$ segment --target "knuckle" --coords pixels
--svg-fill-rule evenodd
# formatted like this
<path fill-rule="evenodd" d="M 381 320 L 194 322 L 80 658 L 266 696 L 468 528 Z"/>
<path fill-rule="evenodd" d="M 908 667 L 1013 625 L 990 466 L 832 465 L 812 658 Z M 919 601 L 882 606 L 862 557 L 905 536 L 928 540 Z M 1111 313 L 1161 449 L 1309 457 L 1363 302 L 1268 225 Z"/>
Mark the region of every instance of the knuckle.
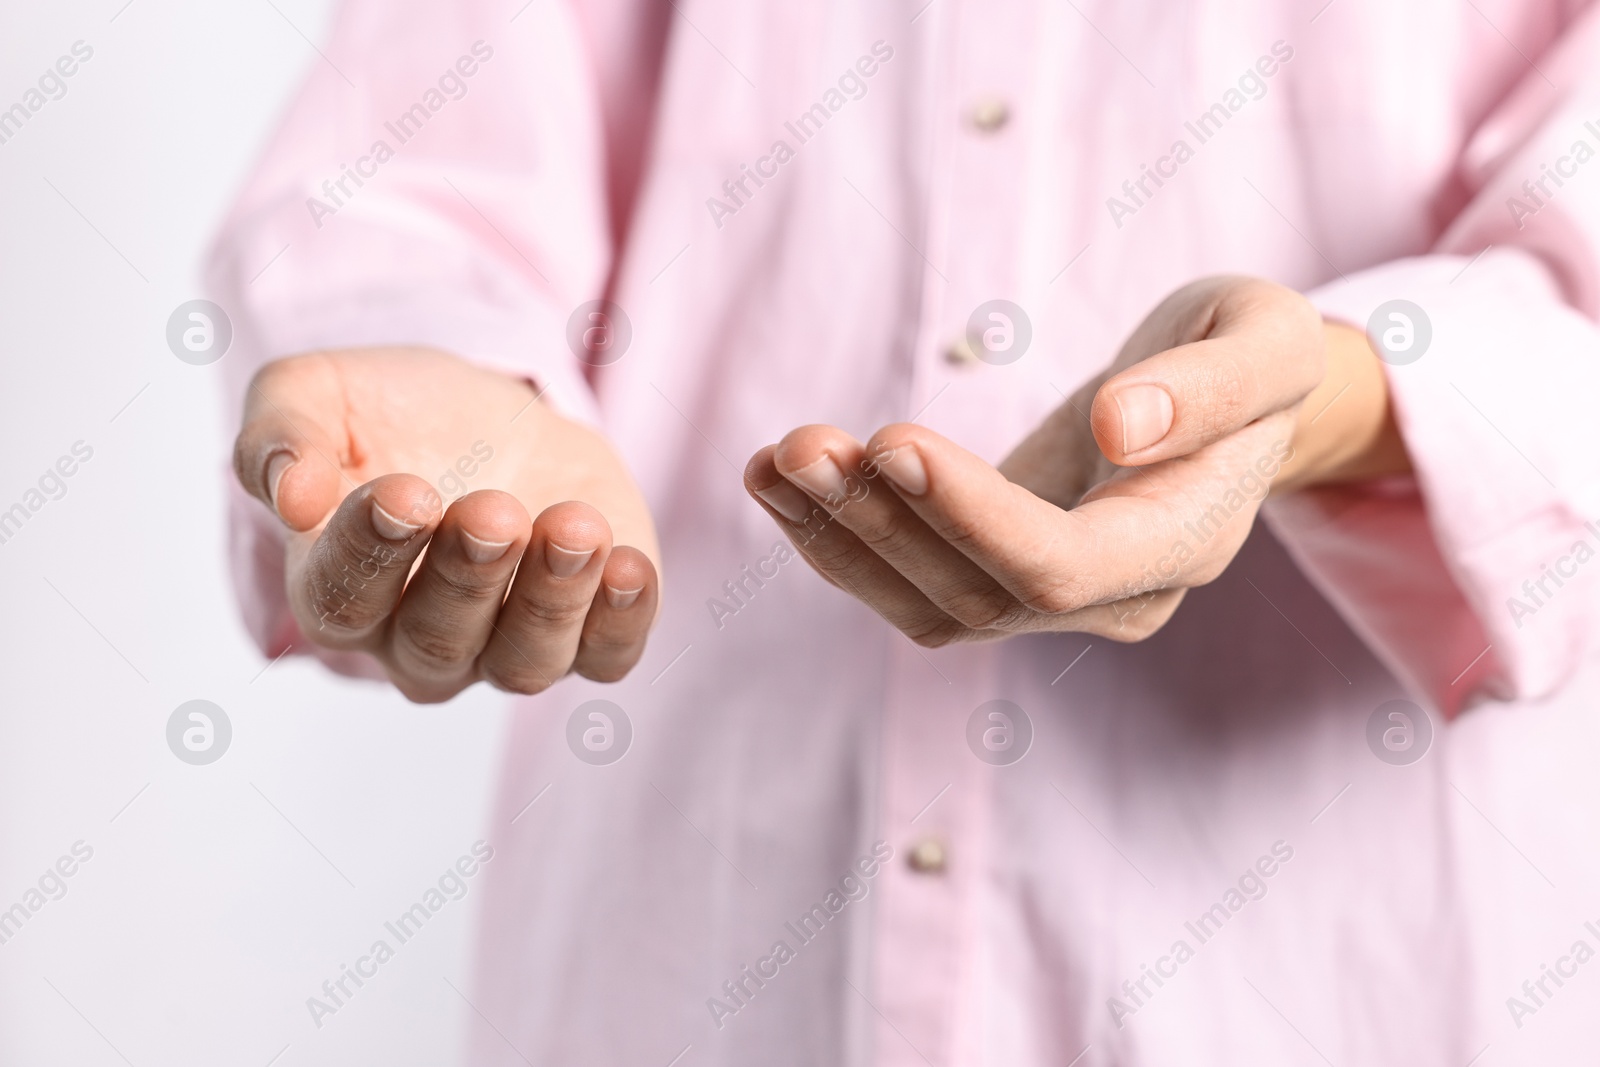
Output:
<path fill-rule="evenodd" d="M 1005 593 L 992 590 L 961 593 L 940 603 L 944 610 L 958 622 L 971 630 L 1007 630 L 1014 627 L 1030 614 L 1026 607 Z"/>
<path fill-rule="evenodd" d="M 414 538 L 399 549 L 372 536 L 358 538 L 349 527 L 341 523 L 338 527 L 331 527 L 319 541 L 317 563 L 320 568 L 331 573 L 356 576 L 370 584 L 396 572 L 408 570 L 414 553 L 403 550 L 418 542 Z"/>
<path fill-rule="evenodd" d="M 434 570 L 435 583 L 432 590 L 447 606 L 477 607 L 499 594 L 505 583 L 502 577 L 484 574 L 473 568 L 439 567 Z"/>
<path fill-rule="evenodd" d="M 567 602 L 555 601 L 533 593 L 524 592 L 510 597 L 502 611 L 510 614 L 509 621 L 513 627 L 541 632 L 563 629 L 582 622 L 591 604 L 591 598 Z"/>
<path fill-rule="evenodd" d="M 802 545 L 801 550 L 811 565 L 829 582 L 852 591 L 873 580 L 873 572 L 868 560 L 860 547 L 844 539 L 820 538 Z"/>
<path fill-rule="evenodd" d="M 816 529 L 811 528 L 810 519 L 803 527 L 790 532 L 795 546 L 817 566 L 830 569 L 841 569 L 849 559 L 856 555 L 857 551 L 848 538 L 840 535 L 840 531 L 831 517 L 825 522 L 819 523 Z"/>
<path fill-rule="evenodd" d="M 1087 599 L 1077 580 L 1070 578 L 1064 578 L 1037 583 L 1022 600 L 1022 605 L 1031 611 L 1046 615 L 1062 615 L 1081 609 L 1087 605 Z"/>
<path fill-rule="evenodd" d="M 968 550 L 979 551 L 983 549 L 986 542 L 982 517 L 960 513 L 943 516 L 936 530 L 942 538 L 958 549 L 970 555 Z"/>
<path fill-rule="evenodd" d="M 368 597 L 362 597 L 366 583 L 357 576 L 347 575 L 308 575 L 307 603 L 315 619 L 314 631 L 306 635 L 317 641 L 317 633 L 331 638 L 347 632 L 358 632 L 368 628 L 381 618 L 382 610 Z"/>
<path fill-rule="evenodd" d="M 914 544 L 914 535 L 901 524 L 890 522 L 868 524 L 853 531 L 857 537 L 865 546 L 881 556 L 888 558 L 901 558 L 913 554 Z"/>
<path fill-rule="evenodd" d="M 966 628 L 953 618 L 947 617 L 931 617 L 924 619 L 918 619 L 901 627 L 903 633 L 917 646 L 930 649 L 936 649 L 951 643 L 966 632 Z"/>
<path fill-rule="evenodd" d="M 1204 380 L 1205 400 L 1203 411 L 1203 428 L 1210 433 L 1219 433 L 1231 430 L 1247 411 L 1252 391 L 1248 372 L 1237 357 L 1220 361 L 1210 369 Z"/>
<path fill-rule="evenodd" d="M 631 628 L 625 630 L 597 628 L 593 631 L 582 634 L 579 653 L 580 660 L 593 661 L 599 659 L 625 659 L 631 654 L 636 659 L 642 650 L 644 634 Z"/>
<path fill-rule="evenodd" d="M 867 570 L 860 551 L 852 546 L 844 545 L 832 545 L 807 550 L 807 554 L 815 567 L 833 580 L 850 585 L 862 577 Z"/>
<path fill-rule="evenodd" d="M 318 543 L 312 563 L 307 570 L 307 600 L 320 625 L 349 630 L 365 629 L 384 617 L 389 609 L 383 598 L 384 579 L 394 571 L 398 557 L 393 550 L 381 545 L 363 554 L 345 537 L 335 536 Z"/>
<path fill-rule="evenodd" d="M 434 613 L 404 613 L 397 614 L 394 625 L 397 642 L 410 660 L 431 671 L 459 669 L 474 657 L 476 650 L 470 647 L 447 621 Z"/>

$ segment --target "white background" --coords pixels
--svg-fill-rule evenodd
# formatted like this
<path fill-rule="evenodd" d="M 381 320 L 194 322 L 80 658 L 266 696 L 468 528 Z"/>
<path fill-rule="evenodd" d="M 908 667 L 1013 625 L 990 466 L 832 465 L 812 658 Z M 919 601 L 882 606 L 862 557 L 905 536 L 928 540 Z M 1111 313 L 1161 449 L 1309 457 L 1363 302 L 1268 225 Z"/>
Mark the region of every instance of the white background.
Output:
<path fill-rule="evenodd" d="M 0 512 L 11 506 L 79 439 L 94 455 L 0 552 L 0 910 L 14 904 L 78 839 L 95 854 L 0 952 L 0 1063 L 95 1065 L 446 1064 L 457 1062 L 463 1026 L 480 1025 L 450 983 L 471 995 L 467 968 L 475 892 L 444 910 L 319 1031 L 305 1000 L 355 958 L 484 831 L 488 790 L 497 774 L 504 702 L 481 689 L 440 708 L 420 709 L 373 685 L 344 682 L 293 656 L 268 669 L 240 625 L 224 563 L 223 484 L 228 446 L 219 388 L 221 368 L 181 364 L 165 346 L 165 322 L 175 306 L 196 296 L 204 246 L 315 53 L 333 6 L 324 0 L 110 0 L 57 4 L 0 0 L 0 110 L 12 105 L 79 39 L 94 49 L 59 100 L 48 102 L 0 152 Z M 165 723 L 177 705 L 199 697 L 223 706 L 235 729 L 229 752 L 210 767 L 184 765 L 165 746 Z"/>

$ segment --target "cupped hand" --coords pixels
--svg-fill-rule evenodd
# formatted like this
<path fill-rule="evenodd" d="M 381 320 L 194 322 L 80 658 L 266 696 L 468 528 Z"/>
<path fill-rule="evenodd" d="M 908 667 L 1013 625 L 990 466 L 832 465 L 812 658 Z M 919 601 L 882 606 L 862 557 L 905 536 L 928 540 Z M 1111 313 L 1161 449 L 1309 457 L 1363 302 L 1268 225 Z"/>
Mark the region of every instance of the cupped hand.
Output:
<path fill-rule="evenodd" d="M 1215 580 L 1241 547 L 1270 488 L 1360 478 L 1407 469 L 1404 450 L 1392 425 L 1382 371 L 1360 331 L 1325 322 L 1302 296 L 1269 282 L 1214 277 L 1172 294 L 1136 328 L 1110 371 L 1064 402 L 996 469 L 937 433 L 911 423 L 886 426 L 864 444 L 832 426 L 803 426 L 752 456 L 745 485 L 824 578 L 868 604 L 916 642 L 928 646 L 1028 632 L 1081 631 L 1123 641 L 1142 640 L 1165 624 L 1190 588 Z"/>
<path fill-rule="evenodd" d="M 309 354 L 276 361 L 259 371 L 249 389 L 233 461 L 240 484 L 289 526 L 285 562 L 288 601 L 303 637 L 322 648 L 370 652 L 405 696 L 420 702 L 443 701 L 480 679 L 517 694 L 540 692 L 571 671 L 606 682 L 624 676 L 640 658 L 659 601 L 656 536 L 645 503 L 619 459 L 599 435 L 550 411 L 526 382 L 425 349 L 367 349 Z"/>

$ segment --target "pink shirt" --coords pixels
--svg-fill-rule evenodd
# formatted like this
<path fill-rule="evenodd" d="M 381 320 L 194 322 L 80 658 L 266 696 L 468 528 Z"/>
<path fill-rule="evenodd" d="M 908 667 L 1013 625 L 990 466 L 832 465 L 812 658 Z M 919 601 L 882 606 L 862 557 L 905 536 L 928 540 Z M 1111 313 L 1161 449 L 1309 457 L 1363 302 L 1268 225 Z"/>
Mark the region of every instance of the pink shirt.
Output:
<path fill-rule="evenodd" d="M 352 0 L 227 226 L 214 259 L 214 290 L 236 318 L 235 387 L 264 359 L 318 346 L 427 343 L 540 380 L 557 408 L 604 427 L 644 486 L 664 541 L 666 601 L 645 662 L 622 684 L 566 681 L 515 718 L 491 840 L 469 1063 L 1011 1065 L 1230 1063 L 1441 1064 L 1571 1062 L 1594 1049 L 1600 939 L 1595 700 L 1600 694 L 1600 462 L 1594 449 L 1600 312 L 1600 15 L 1576 0 L 1027 3 L 990 0 L 396 2 Z M 1123 336 L 1173 287 L 1217 271 L 1256 274 L 1309 291 L 1327 314 L 1361 324 L 1395 298 L 1422 308 L 1432 334 L 1422 358 L 1389 371 L 1416 478 L 1274 500 L 1239 559 L 1153 639 L 1133 646 L 1065 634 L 926 652 L 778 550 L 784 537 L 740 488 L 744 458 L 797 424 L 830 421 L 858 435 L 912 415 L 993 462 L 1113 356 Z M 296 639 L 281 593 L 279 530 L 247 500 L 235 521 L 238 584 L 251 626 L 270 655 Z M 974 308 L 997 297 L 1027 310 L 1032 347 L 1009 366 L 948 358 Z M 595 697 L 625 708 L 635 734 L 625 759 L 605 767 L 579 762 L 565 740 L 569 714 Z M 564 338 L 574 308 L 604 295 L 627 311 L 632 347 L 603 369 L 575 361 Z M 991 766 L 967 740 L 975 709 L 998 698 L 1022 707 L 1034 737 L 1021 761 Z M 1379 706 L 1399 698 L 1427 708 L 1432 747 L 1407 766 L 1378 758 L 1391 723 Z"/>

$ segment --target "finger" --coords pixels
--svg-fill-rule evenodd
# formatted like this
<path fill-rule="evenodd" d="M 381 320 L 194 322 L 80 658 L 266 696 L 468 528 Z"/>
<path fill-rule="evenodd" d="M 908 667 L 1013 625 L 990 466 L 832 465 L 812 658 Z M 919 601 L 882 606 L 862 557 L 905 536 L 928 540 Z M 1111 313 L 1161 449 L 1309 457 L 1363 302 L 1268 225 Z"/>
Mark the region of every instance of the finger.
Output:
<path fill-rule="evenodd" d="M 477 658 L 487 645 L 506 592 L 531 533 L 531 521 L 521 503 L 512 495 L 492 489 L 471 493 L 451 505 L 428 544 L 427 554 L 406 588 L 390 620 L 384 657 L 394 683 L 411 699 L 425 702 L 446 699 L 477 679 Z"/>
<path fill-rule="evenodd" d="M 593 600 L 582 628 L 580 642 L 572 667 L 576 672 L 593 680 L 607 682 L 620 680 L 636 665 L 644 649 L 658 603 L 659 585 L 654 566 L 643 552 L 631 546 L 615 547 L 605 562 L 601 577 L 600 589 Z"/>
<path fill-rule="evenodd" d="M 377 649 L 379 631 L 399 601 L 412 566 L 422 552 L 442 510 L 442 500 L 427 482 L 409 474 L 384 475 L 358 488 L 344 500 L 302 559 L 291 560 L 289 599 L 300 628 L 308 638 L 327 647 Z"/>
<path fill-rule="evenodd" d="M 480 659 L 480 674 L 502 690 L 526 694 L 541 692 L 567 673 L 578 651 L 583 625 L 594 599 L 611 546 L 611 529 L 599 511 L 587 504 L 569 501 L 547 507 L 533 523 L 532 534 L 490 640 Z"/>
<path fill-rule="evenodd" d="M 336 505 L 347 488 L 338 458 L 346 451 L 338 437 L 339 418 L 328 398 L 338 396 L 338 385 L 323 380 L 323 372 L 312 358 L 298 358 L 271 363 L 255 376 L 247 393 L 242 427 L 235 443 L 233 462 L 236 475 L 244 489 L 270 508 L 292 529 L 303 531 L 317 526 Z"/>
<path fill-rule="evenodd" d="M 745 488 L 781 527 L 810 566 L 827 581 L 855 596 L 918 644 L 934 648 L 966 635 L 966 627 L 934 605 L 920 590 L 779 473 L 774 462 L 775 446 L 767 446 L 753 455 L 745 471 Z"/>
<path fill-rule="evenodd" d="M 1099 486 L 1087 503 L 1065 512 L 1005 479 L 997 470 L 930 430 L 907 423 L 884 428 L 867 443 L 869 451 L 891 450 L 894 456 L 882 464 L 883 472 L 921 518 L 1025 605 L 1046 615 L 1060 615 L 1164 587 L 1199 584 L 1213 579 L 1246 535 L 1269 479 L 1256 475 L 1246 454 L 1270 448 L 1260 439 L 1283 428 L 1283 415 L 1229 444 L 1225 457 L 1210 453 L 1169 461 Z"/>
<path fill-rule="evenodd" d="M 1098 391 L 1090 415 L 1096 441 L 1109 460 L 1120 465 L 1145 465 L 1192 452 L 1228 436 L 1256 420 L 1299 403 L 1323 377 L 1324 345 L 1320 316 L 1308 300 L 1288 289 L 1256 280 L 1226 279 L 1174 295 L 1182 307 L 1158 309 L 1151 317 L 1201 318 L 1202 337 L 1161 351 L 1111 377 Z M 1175 332 L 1174 342 L 1187 335 Z"/>
<path fill-rule="evenodd" d="M 907 580 L 940 610 L 971 629 L 1012 628 L 1033 615 L 989 575 L 927 525 L 879 476 L 881 463 L 892 459 L 892 453 L 871 454 L 845 432 L 826 426 L 806 426 L 791 432 L 778 444 L 772 460 L 778 471 L 819 502 L 839 501 L 834 518 Z"/>
<path fill-rule="evenodd" d="M 809 540 L 821 533 L 831 519 L 830 512 L 777 472 L 773 459 L 777 447 L 769 445 L 757 451 L 747 463 L 744 476 L 746 490 L 780 526 L 798 547 L 801 540 Z M 843 588 L 836 579 L 818 567 L 814 559 L 802 550 L 801 555 L 817 574 L 831 585 Z"/>

